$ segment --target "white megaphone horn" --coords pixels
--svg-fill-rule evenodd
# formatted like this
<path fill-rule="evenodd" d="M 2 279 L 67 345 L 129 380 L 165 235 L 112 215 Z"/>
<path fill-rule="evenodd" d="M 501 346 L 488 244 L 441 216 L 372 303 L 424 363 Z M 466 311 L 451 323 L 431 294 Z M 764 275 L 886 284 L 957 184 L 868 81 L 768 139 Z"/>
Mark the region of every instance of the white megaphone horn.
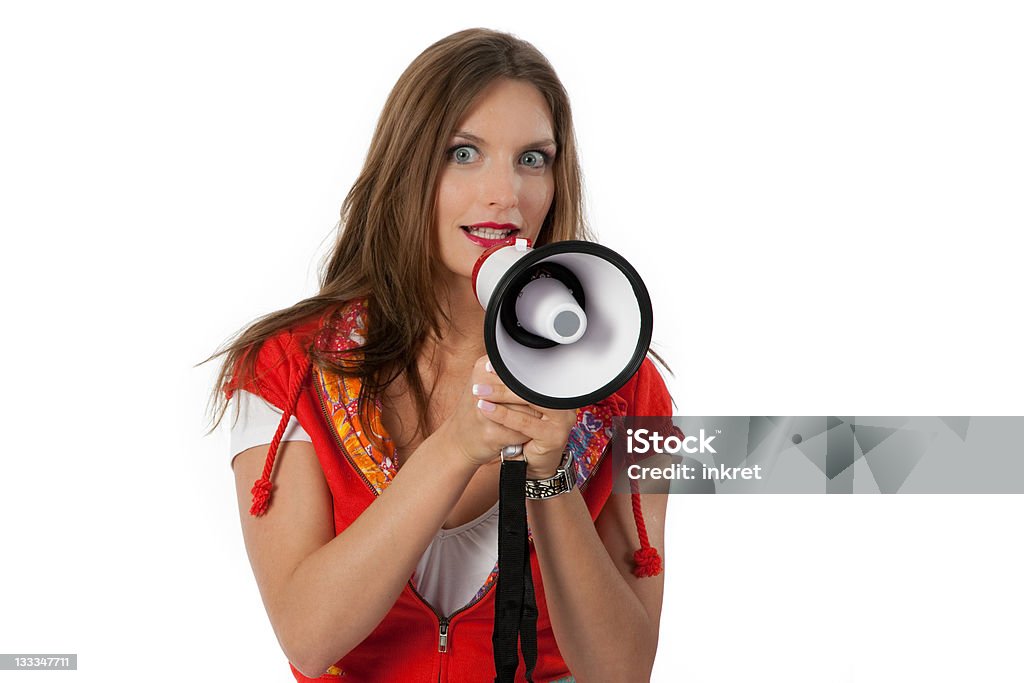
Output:
<path fill-rule="evenodd" d="M 594 242 L 562 241 L 532 249 L 528 240 L 520 238 L 487 249 L 477 261 L 473 274 L 473 286 L 478 300 L 486 310 L 484 336 L 487 354 L 498 376 L 515 393 L 531 403 L 548 408 L 568 409 L 586 406 L 606 398 L 624 385 L 638 370 L 649 348 L 653 326 L 653 316 L 649 294 L 635 269 L 617 253 Z"/>

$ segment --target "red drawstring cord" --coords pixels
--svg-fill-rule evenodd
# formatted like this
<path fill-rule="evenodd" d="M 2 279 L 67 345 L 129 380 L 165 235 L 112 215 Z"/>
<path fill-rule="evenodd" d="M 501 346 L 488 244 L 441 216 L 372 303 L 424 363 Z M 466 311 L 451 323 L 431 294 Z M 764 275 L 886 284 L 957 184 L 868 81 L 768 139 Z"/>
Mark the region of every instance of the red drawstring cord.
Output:
<path fill-rule="evenodd" d="M 630 479 L 632 509 L 641 547 L 634 554 L 634 575 L 640 578 L 654 577 L 660 574 L 663 568 L 663 562 L 656 548 L 650 545 L 645 523 L 642 512 L 641 501 L 638 484 L 635 479 Z"/>
<path fill-rule="evenodd" d="M 633 574 L 640 578 L 647 578 L 659 575 L 663 569 L 663 562 L 657 550 L 650 543 L 642 510 L 641 497 L 637 480 L 629 478 L 631 494 L 631 504 L 635 523 L 641 547 L 633 555 L 634 565 Z"/>
<path fill-rule="evenodd" d="M 279 446 L 290 419 L 294 413 L 301 390 L 311 365 L 311 360 L 307 357 L 299 372 L 295 376 L 289 389 L 286 406 L 274 436 L 270 444 L 262 476 L 254 484 L 251 490 L 253 498 L 250 514 L 257 517 L 262 516 L 268 508 L 272 487 L 270 479 Z"/>

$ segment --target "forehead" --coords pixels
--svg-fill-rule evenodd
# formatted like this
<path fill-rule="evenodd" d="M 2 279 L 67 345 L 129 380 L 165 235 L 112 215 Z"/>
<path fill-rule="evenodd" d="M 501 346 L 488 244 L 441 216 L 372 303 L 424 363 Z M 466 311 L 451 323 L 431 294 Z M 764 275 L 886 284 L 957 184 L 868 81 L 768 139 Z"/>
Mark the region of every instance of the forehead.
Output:
<path fill-rule="evenodd" d="M 457 128 L 457 132 L 467 132 L 482 138 L 528 138 L 532 141 L 547 138 L 554 138 L 553 116 L 547 102 L 539 90 L 528 82 L 500 78 L 483 90 L 470 107 Z"/>

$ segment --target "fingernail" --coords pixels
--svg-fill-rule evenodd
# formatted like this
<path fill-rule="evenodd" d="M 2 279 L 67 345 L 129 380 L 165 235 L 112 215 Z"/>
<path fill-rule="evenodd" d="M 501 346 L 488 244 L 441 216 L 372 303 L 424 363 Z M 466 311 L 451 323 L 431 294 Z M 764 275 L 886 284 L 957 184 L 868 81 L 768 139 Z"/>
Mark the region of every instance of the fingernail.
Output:
<path fill-rule="evenodd" d="M 494 412 L 496 405 L 480 398 L 477 403 L 478 408 L 486 412 Z"/>
<path fill-rule="evenodd" d="M 486 384 L 474 384 L 472 387 L 472 393 L 477 396 L 490 396 L 493 392 L 493 386 Z"/>
<path fill-rule="evenodd" d="M 493 367 L 490 361 L 487 361 L 485 368 L 487 372 L 491 373 L 495 372 L 494 371 Z"/>

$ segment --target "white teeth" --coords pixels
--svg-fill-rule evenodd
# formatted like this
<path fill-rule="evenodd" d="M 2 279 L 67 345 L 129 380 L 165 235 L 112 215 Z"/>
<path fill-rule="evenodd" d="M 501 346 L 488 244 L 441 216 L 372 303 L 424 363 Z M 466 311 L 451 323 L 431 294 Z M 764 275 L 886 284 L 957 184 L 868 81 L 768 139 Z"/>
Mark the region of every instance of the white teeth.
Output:
<path fill-rule="evenodd" d="M 466 227 L 466 228 L 471 235 L 486 239 L 502 239 L 507 237 L 512 234 L 513 230 L 508 229 L 502 230 L 487 228 Z"/>

